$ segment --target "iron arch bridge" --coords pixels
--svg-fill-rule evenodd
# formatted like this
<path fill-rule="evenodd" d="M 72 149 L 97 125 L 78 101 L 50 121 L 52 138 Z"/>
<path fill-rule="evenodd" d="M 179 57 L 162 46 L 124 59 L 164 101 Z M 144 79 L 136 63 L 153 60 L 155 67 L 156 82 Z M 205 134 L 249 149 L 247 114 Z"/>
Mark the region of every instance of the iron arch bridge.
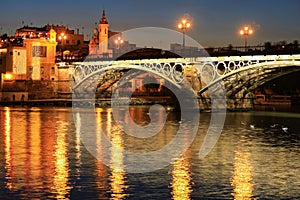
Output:
<path fill-rule="evenodd" d="M 175 58 L 161 59 L 128 60 L 120 61 L 101 61 L 76 63 L 72 63 L 74 70 L 72 75 L 74 83 L 73 90 L 80 88 L 86 88 L 91 87 L 91 84 L 96 82 L 105 74 L 109 78 L 116 79 L 123 75 L 125 69 L 134 69 L 155 74 L 166 80 L 180 89 L 184 89 L 184 81 L 186 74 L 186 69 L 194 69 L 193 75 L 202 82 L 201 87 L 196 91 L 200 97 L 205 96 L 207 92 L 213 92 L 213 88 L 219 84 L 223 84 L 228 97 L 238 95 L 236 94 L 244 93 L 250 89 L 254 89 L 273 79 L 296 71 L 300 71 L 300 55 L 256 55 L 252 56 L 238 56 L 216 57 Z M 105 81 L 102 77 L 103 83 Z"/>

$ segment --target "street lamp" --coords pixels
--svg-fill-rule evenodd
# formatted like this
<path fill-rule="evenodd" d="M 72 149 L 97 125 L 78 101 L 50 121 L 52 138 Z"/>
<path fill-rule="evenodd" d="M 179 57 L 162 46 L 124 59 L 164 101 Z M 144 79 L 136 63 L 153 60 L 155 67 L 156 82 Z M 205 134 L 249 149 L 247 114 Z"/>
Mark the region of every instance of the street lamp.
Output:
<path fill-rule="evenodd" d="M 61 33 L 58 38 L 61 42 L 61 51 L 60 49 L 61 53 L 61 61 L 63 61 L 63 40 L 66 40 L 67 39 L 67 35 L 66 37 L 65 33 Z"/>
<path fill-rule="evenodd" d="M 245 40 L 245 53 L 247 50 L 247 38 L 248 36 L 253 34 L 253 29 L 249 26 L 245 26 L 239 31 L 241 32 L 239 32 L 241 36 L 244 36 Z"/>
<path fill-rule="evenodd" d="M 189 29 L 191 27 L 191 23 L 186 19 L 185 18 L 183 19 L 179 22 L 177 26 L 179 30 L 180 29 L 182 31 L 183 35 L 183 50 L 185 47 L 185 34 L 188 28 Z"/>
<path fill-rule="evenodd" d="M 115 41 L 115 42 L 117 49 L 117 56 L 119 56 L 120 52 L 120 46 L 124 43 L 123 39 L 119 36 L 118 37 Z"/>

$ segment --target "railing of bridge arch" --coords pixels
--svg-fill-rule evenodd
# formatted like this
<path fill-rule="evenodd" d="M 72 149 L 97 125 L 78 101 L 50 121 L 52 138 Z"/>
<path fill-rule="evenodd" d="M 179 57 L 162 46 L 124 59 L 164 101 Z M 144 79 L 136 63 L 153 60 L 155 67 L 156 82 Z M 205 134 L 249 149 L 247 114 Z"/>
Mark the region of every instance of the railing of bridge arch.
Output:
<path fill-rule="evenodd" d="M 75 68 L 73 78 L 74 76 L 75 86 L 73 87 L 77 87 L 81 82 L 85 81 L 90 77 L 95 75 L 99 73 L 102 73 L 109 70 L 118 69 L 135 69 L 153 73 L 163 78 L 164 78 L 178 87 L 180 86 L 184 79 L 183 71 L 185 67 L 185 64 L 182 59 L 148 59 L 146 60 L 140 60 L 108 61 L 90 62 L 78 63 L 74 63 Z"/>

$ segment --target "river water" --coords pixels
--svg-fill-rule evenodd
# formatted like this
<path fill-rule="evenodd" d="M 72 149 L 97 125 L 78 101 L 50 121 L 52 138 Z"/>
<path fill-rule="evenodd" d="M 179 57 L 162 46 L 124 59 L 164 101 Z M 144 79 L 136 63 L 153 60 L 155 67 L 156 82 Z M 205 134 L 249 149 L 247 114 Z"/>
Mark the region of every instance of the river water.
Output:
<path fill-rule="evenodd" d="M 238 113 L 232 112 L 227 113 L 223 130 L 218 141 L 210 153 L 205 157 L 200 159 L 198 154 L 211 117 L 211 113 L 201 113 L 198 132 L 191 145 L 178 159 L 172 160 L 170 164 L 154 171 L 142 173 L 130 173 L 125 171 L 123 150 L 128 149 L 141 152 L 155 150 L 164 146 L 175 136 L 181 122 L 177 112 L 169 112 L 165 126 L 158 135 L 147 140 L 128 138 L 125 133 L 120 130 L 114 122 L 111 108 L 96 108 L 94 120 L 98 127 L 105 130 L 112 143 L 116 143 L 119 148 L 109 150 L 108 156 L 111 162 L 107 165 L 94 157 L 83 144 L 80 138 L 80 130 L 76 130 L 72 108 L 44 108 L 0 107 L 0 199 L 179 199 L 271 199 L 300 199 L 300 114 L 292 112 L 280 112 L 258 111 Z M 131 107 L 130 113 L 136 123 L 141 125 L 149 122 L 148 107 Z"/>

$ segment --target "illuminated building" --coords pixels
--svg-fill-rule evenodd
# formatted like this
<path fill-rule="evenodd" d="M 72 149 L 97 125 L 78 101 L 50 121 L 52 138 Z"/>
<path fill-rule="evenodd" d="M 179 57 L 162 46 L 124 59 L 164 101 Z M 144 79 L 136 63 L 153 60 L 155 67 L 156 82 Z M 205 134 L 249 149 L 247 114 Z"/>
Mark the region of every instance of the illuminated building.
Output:
<path fill-rule="evenodd" d="M 136 50 L 136 44 L 131 44 L 123 38 L 122 37 L 122 33 L 118 32 L 110 31 L 109 29 L 109 25 L 108 21 L 106 17 L 105 11 L 103 11 L 102 16 L 102 17 L 99 22 L 97 28 L 94 28 L 94 30 L 93 34 L 94 34 L 89 43 L 89 54 L 91 58 L 111 58 L 115 55 L 112 54 L 118 55 L 118 56 L 130 51 Z M 116 44 L 116 42 L 118 38 L 122 38 L 122 43 Z"/>
<path fill-rule="evenodd" d="M 46 35 L 48 37 L 31 37 L 27 38 L 25 37 L 22 41 L 22 45 L 13 45 L 13 43 L 7 46 L 7 48 L 1 49 L 0 63 L 1 71 L 1 100 L 26 100 L 28 97 L 28 86 L 29 81 L 47 81 L 56 80 L 57 76 L 55 72 L 56 64 L 55 66 L 56 46 L 57 45 L 56 38 L 56 33 L 54 29 L 51 29 Z M 38 89 L 42 90 L 43 86 Z M 9 74 L 9 77 L 5 76 Z"/>
<path fill-rule="evenodd" d="M 108 47 L 109 29 L 108 31 L 109 25 L 109 24 L 105 14 L 105 11 L 103 11 L 102 16 L 98 24 L 98 30 L 96 27 L 94 30 L 94 34 L 89 44 L 89 52 L 90 56 L 92 53 L 93 57 L 104 58 L 108 58 L 112 57 L 112 49 L 109 49 Z"/>
<path fill-rule="evenodd" d="M 68 35 L 68 40 L 66 41 L 66 45 L 71 45 L 69 46 L 76 45 L 83 45 L 84 41 L 84 35 L 79 33 L 78 28 L 76 33 L 75 30 L 71 30 L 66 27 L 63 25 L 50 25 L 48 24 L 43 27 L 33 27 L 25 26 L 16 30 L 15 37 L 20 37 L 24 39 L 27 38 L 47 38 L 50 30 L 53 29 L 57 34 L 56 40 L 58 41 L 58 38 L 61 33 Z M 59 41 L 57 45 L 60 45 Z"/>

